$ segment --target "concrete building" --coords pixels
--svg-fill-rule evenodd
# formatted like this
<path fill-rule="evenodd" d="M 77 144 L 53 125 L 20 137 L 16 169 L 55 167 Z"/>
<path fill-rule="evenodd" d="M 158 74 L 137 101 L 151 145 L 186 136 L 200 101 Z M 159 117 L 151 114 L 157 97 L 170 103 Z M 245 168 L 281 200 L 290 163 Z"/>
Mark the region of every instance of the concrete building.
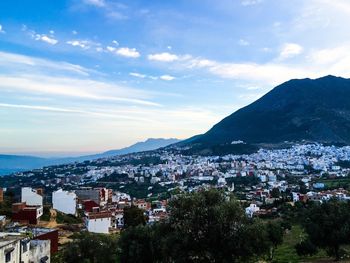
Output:
<path fill-rule="evenodd" d="M 99 212 L 97 213 L 88 213 L 88 214 L 85 220 L 86 227 L 89 232 L 96 233 L 101 233 L 108 234 L 109 232 L 109 228 L 111 227 L 112 219 L 112 214 L 109 212 Z"/>
<path fill-rule="evenodd" d="M 29 187 L 23 187 L 21 190 L 21 202 L 25 202 L 27 205 L 32 206 L 42 206 L 43 204 L 43 199 L 42 190 L 40 189 L 33 189 Z"/>
<path fill-rule="evenodd" d="M 43 214 L 43 206 L 28 206 L 25 202 L 23 203 L 14 203 L 12 206 L 12 221 L 21 223 L 26 224 L 36 225 L 37 224 L 39 219 Z"/>
<path fill-rule="evenodd" d="M 258 212 L 261 209 L 255 204 L 250 204 L 250 206 L 245 209 L 246 215 L 249 217 L 253 217 L 254 213 Z"/>
<path fill-rule="evenodd" d="M 51 254 L 50 251 L 50 240 L 31 240 L 25 235 L 18 233 L 6 233 L 2 232 L 0 235 L 0 262 L 3 263 L 49 263 Z"/>
<path fill-rule="evenodd" d="M 100 204 L 101 199 L 100 196 L 100 189 L 79 189 L 75 191 L 75 192 L 77 196 L 80 201 L 87 200 L 91 200 L 98 204 Z"/>
<path fill-rule="evenodd" d="M 74 215 L 76 214 L 77 200 L 77 196 L 74 192 L 64 191 L 61 189 L 58 190 L 52 193 L 52 197 L 53 209 L 55 209 L 66 214 L 70 214 Z"/>
<path fill-rule="evenodd" d="M 21 261 L 21 241 L 23 237 L 19 235 L 14 235 L 6 233 L 0 233 L 0 262 L 7 263 L 20 263 Z"/>
<path fill-rule="evenodd" d="M 49 263 L 50 261 L 50 240 L 31 240 L 30 242 L 30 246 L 29 261 L 27 262 Z"/>

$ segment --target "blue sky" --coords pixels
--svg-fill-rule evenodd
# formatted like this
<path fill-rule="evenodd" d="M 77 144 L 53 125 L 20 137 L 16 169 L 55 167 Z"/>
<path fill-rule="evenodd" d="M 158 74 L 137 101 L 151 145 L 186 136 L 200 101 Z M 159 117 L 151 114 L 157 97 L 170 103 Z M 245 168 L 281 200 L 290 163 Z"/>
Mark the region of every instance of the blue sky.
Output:
<path fill-rule="evenodd" d="M 0 7 L 0 152 L 5 153 L 77 154 L 119 148 L 150 137 L 174 137 L 183 139 L 204 132 L 221 119 L 239 108 L 252 102 L 278 84 L 293 78 L 315 77 L 331 74 L 350 78 L 350 42 L 349 38 L 350 2 L 346 0 L 180 0 L 176 1 L 152 0 L 117 1 L 113 0 L 62 0 L 58 1 L 36 0 L 2 0 Z"/>

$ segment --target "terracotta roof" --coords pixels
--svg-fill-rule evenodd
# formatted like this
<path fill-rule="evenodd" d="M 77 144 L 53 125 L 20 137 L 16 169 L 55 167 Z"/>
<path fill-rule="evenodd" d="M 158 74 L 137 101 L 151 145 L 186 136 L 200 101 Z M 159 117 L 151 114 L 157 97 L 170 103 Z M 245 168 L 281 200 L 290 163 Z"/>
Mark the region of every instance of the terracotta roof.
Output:
<path fill-rule="evenodd" d="M 112 217 L 112 213 L 110 212 L 105 211 L 103 212 L 93 213 L 89 213 L 88 215 L 88 219 L 96 219 L 107 218 Z"/>

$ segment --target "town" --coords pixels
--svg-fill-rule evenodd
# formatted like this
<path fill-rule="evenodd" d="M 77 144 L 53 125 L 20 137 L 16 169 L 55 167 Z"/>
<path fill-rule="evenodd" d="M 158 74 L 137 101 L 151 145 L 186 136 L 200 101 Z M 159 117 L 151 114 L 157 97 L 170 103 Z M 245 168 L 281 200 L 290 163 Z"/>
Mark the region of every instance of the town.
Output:
<path fill-rule="evenodd" d="M 167 202 L 182 193 L 199 191 L 203 189 L 217 188 L 228 194 L 233 194 L 244 206 L 248 217 L 266 217 L 277 213 L 281 202 L 293 203 L 310 201 L 319 202 L 326 202 L 332 198 L 340 200 L 350 200 L 349 190 L 350 184 L 350 147 L 325 146 L 320 144 L 300 144 L 284 149 L 261 149 L 255 153 L 247 155 L 205 156 L 190 156 L 183 154 L 179 148 L 162 149 L 77 163 L 47 167 L 31 171 L 18 173 L 1 178 L 0 200 L 2 212 L 0 216 L 1 228 L 0 249 L 5 258 L 0 262 L 49 262 L 51 255 L 57 252 L 59 248 L 69 241 L 69 237 L 75 232 L 84 231 L 107 234 L 119 232 L 124 226 L 124 212 L 126 208 L 136 207 L 143 211 L 149 225 L 167 218 Z M 10 261 L 14 257 L 21 261 Z"/>

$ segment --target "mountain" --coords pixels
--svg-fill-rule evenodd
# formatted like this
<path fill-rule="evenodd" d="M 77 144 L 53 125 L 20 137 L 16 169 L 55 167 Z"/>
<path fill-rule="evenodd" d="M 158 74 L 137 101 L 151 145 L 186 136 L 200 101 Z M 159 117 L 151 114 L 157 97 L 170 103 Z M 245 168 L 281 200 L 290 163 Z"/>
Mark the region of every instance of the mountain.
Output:
<path fill-rule="evenodd" d="M 103 158 L 112 156 L 121 155 L 132 153 L 155 150 L 161 148 L 180 142 L 180 140 L 173 138 L 168 139 L 160 138 L 150 138 L 143 142 L 138 142 L 128 147 L 117 150 L 111 150 L 100 154 L 84 156 L 75 158 L 72 158 L 80 161 L 97 159 L 99 158 Z"/>
<path fill-rule="evenodd" d="M 58 158 L 42 158 L 31 156 L 9 155 L 0 155 L 0 175 L 4 175 L 12 173 L 44 167 L 45 166 L 62 164 L 74 162 L 79 162 L 87 160 L 91 160 L 113 156 L 126 154 L 138 152 L 154 150 L 168 146 L 172 144 L 180 142 L 180 140 L 171 138 L 172 139 L 164 139 L 160 138 L 158 139 L 150 138 L 143 142 L 139 142 L 128 147 L 117 150 L 112 150 L 99 154 L 76 157 Z"/>
<path fill-rule="evenodd" d="M 42 158 L 30 156 L 7 155 L 0 155 L 0 175 L 8 174 L 14 172 L 27 170 L 32 169 L 46 165 L 49 161 L 49 159 Z"/>
<path fill-rule="evenodd" d="M 202 135 L 197 136 L 184 142 L 193 145 L 204 148 L 208 146 L 219 145 L 227 145 L 234 141 L 243 141 L 249 145 L 256 144 L 278 144 L 287 141 L 292 142 L 309 141 L 325 143 L 338 143 L 350 145 L 350 79 L 346 79 L 333 76 L 327 76 L 315 80 L 307 79 L 291 80 L 280 85 L 253 103 L 235 112 L 212 127 L 209 131 Z"/>

